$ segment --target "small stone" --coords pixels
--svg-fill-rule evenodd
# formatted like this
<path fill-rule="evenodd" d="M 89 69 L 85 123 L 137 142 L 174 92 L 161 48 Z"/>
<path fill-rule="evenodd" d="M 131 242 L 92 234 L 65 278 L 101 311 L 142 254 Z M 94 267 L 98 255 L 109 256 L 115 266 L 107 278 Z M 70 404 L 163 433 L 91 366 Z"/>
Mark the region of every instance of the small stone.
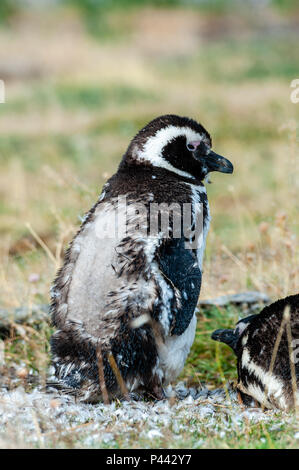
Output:
<path fill-rule="evenodd" d="M 28 370 L 25 368 L 21 368 L 16 371 L 17 378 L 18 376 L 21 379 L 26 379 L 28 375 Z"/>
<path fill-rule="evenodd" d="M 208 398 L 209 390 L 207 389 L 203 389 L 198 391 L 197 392 L 195 399 L 201 398 L 202 399 L 206 399 Z"/>
<path fill-rule="evenodd" d="M 175 388 L 175 392 L 178 398 L 181 400 L 185 399 L 189 394 L 189 390 L 186 387 L 183 382 L 179 382 L 176 386 Z"/>
<path fill-rule="evenodd" d="M 184 401 L 185 404 L 193 404 L 194 402 L 194 400 L 192 396 L 190 394 Z"/>
<path fill-rule="evenodd" d="M 189 387 L 189 392 L 193 399 L 195 399 L 197 394 L 197 390 L 193 387 L 191 387 L 190 389 Z"/>

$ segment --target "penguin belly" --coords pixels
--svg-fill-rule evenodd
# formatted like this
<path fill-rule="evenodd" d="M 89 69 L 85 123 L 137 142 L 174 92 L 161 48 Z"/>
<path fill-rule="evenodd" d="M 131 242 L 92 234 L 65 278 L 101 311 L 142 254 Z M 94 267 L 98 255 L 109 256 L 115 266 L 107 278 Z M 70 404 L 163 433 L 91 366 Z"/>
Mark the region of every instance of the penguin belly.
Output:
<path fill-rule="evenodd" d="M 185 362 L 194 341 L 197 321 L 196 314 L 194 313 L 189 325 L 181 335 L 176 335 L 168 336 L 165 341 L 165 344 L 158 349 L 158 353 L 160 365 L 163 377 L 163 385 L 167 385 L 172 381 L 176 379 L 183 369 Z"/>

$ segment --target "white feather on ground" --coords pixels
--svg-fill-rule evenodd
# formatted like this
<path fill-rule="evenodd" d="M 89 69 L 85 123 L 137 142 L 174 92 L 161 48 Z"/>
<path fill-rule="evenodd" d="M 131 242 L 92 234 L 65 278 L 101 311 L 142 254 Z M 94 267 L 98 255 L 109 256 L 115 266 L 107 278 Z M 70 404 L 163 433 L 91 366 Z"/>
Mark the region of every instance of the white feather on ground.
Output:
<path fill-rule="evenodd" d="M 268 422 L 276 416 L 274 411 L 264 412 L 258 408 L 244 409 L 238 404 L 235 393 L 230 388 L 228 394 L 223 388 L 210 391 L 206 388 L 199 390 L 193 388 L 187 389 L 182 382 L 175 387 L 175 391 L 182 399 L 172 398 L 157 402 L 132 401 L 116 402 L 106 405 L 100 403 L 96 405 L 77 403 L 73 397 L 66 395 L 59 395 L 55 392 L 45 393 L 39 386 L 27 394 L 21 385 L 12 391 L 0 390 L 0 447 L 69 447 L 72 441 L 71 447 L 118 447 L 117 439 L 121 436 L 121 447 L 127 448 L 131 446 L 133 433 L 136 433 L 137 444 L 150 448 L 161 447 L 158 440 L 169 439 L 170 433 L 172 440 L 179 443 L 183 433 L 207 436 L 210 435 L 225 440 L 233 430 L 242 433 L 243 426 L 250 423 Z M 205 438 L 198 438 L 194 444 L 195 448 L 205 446 Z M 166 393 L 170 396 L 174 394 L 169 386 Z M 283 420 L 291 418 L 287 414 Z"/>

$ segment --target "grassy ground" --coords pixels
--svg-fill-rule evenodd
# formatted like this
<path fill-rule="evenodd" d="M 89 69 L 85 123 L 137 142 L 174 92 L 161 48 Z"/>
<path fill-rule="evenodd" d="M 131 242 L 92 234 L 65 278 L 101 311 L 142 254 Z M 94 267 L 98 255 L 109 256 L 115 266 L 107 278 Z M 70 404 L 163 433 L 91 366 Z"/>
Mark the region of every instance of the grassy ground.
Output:
<path fill-rule="evenodd" d="M 0 273 L 1 279 L 0 306 L 7 308 L 48 302 L 48 291 L 65 246 L 80 224 L 80 218 L 96 199 L 104 182 L 116 169 L 121 156 L 135 132 L 155 116 L 166 113 L 187 115 L 201 121 L 212 135 L 215 150 L 229 158 L 235 165 L 233 176 L 215 174 L 208 189 L 212 218 L 205 259 L 202 298 L 252 289 L 266 292 L 274 299 L 298 292 L 299 277 L 298 222 L 299 197 L 298 128 L 299 106 L 290 102 L 290 81 L 298 76 L 299 51 L 297 31 L 299 20 L 299 11 L 292 2 L 282 9 L 279 1 L 256 12 L 223 9 L 223 2 L 217 2 L 217 8 L 158 8 L 148 5 L 122 10 L 116 9 L 90 13 L 87 8 L 82 18 L 77 10 L 66 7 L 49 9 L 45 12 L 28 8 L 7 19 L 0 31 L 0 77 L 6 83 L 6 103 L 0 105 Z M 212 387 L 236 378 L 234 358 L 228 349 L 211 341 L 209 337 L 213 329 L 233 325 L 238 316 L 238 311 L 213 309 L 200 314 L 196 339 L 182 377 L 191 382 L 208 382 Z M 38 330 L 29 328 L 12 334 L 4 343 L 6 365 L 18 363 L 43 375 L 49 360 L 48 340 L 51 329 L 43 324 Z M 274 447 L 295 447 L 293 428 L 285 426 L 284 434 L 274 430 L 270 441 Z M 230 440 L 209 438 L 209 446 L 245 447 L 250 442 L 231 434 Z M 260 446 L 260 431 L 252 435 L 251 447 Z M 186 435 L 180 446 L 189 445 L 193 437 Z"/>

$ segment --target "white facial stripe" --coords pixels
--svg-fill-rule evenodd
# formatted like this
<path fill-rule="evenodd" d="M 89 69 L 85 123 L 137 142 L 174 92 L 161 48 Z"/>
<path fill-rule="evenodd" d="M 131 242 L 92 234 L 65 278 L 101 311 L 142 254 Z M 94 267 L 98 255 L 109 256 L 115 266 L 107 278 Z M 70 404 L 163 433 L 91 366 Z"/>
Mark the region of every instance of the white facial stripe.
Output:
<path fill-rule="evenodd" d="M 247 334 L 243 336 L 242 341 L 242 346 L 245 346 L 247 344 L 248 338 L 248 334 Z M 235 332 L 234 333 L 235 335 Z"/>
<path fill-rule="evenodd" d="M 189 127 L 179 127 L 171 125 L 169 126 L 158 130 L 156 134 L 148 139 L 144 146 L 143 150 L 138 151 L 138 159 L 151 162 L 150 163 L 154 166 L 160 167 L 176 173 L 182 176 L 195 179 L 193 176 L 188 173 L 178 169 L 165 160 L 164 160 L 162 156 L 162 152 L 163 148 L 175 138 L 179 136 L 186 136 L 187 143 L 196 140 L 202 140 L 204 136 L 196 132 Z"/>
<path fill-rule="evenodd" d="M 249 325 L 250 323 L 251 322 L 245 323 L 247 322 L 241 322 L 237 324 L 235 330 L 234 329 L 234 334 L 235 334 L 239 336 L 241 336 L 241 335 Z"/>
<path fill-rule="evenodd" d="M 195 180 L 195 177 L 187 172 L 180 170 L 175 167 L 161 157 L 154 158 L 155 162 L 153 162 L 152 159 L 150 160 L 153 165 L 159 167 L 159 168 L 163 168 L 173 172 L 181 176 L 189 178 Z"/>
<path fill-rule="evenodd" d="M 242 367 L 246 368 L 249 372 L 253 374 L 259 379 L 266 389 L 267 397 L 264 391 L 264 400 L 267 400 L 268 397 L 272 395 L 280 404 L 283 409 L 286 409 L 286 404 L 285 399 L 283 395 L 284 389 L 284 384 L 282 380 L 274 375 L 267 370 L 262 368 L 260 365 L 256 364 L 250 356 L 247 348 L 244 348 L 242 356 L 241 363 Z M 261 396 L 254 395 L 254 391 L 250 389 L 250 385 L 248 388 L 249 393 L 261 403 Z M 266 406 L 268 406 L 265 402 Z"/>

